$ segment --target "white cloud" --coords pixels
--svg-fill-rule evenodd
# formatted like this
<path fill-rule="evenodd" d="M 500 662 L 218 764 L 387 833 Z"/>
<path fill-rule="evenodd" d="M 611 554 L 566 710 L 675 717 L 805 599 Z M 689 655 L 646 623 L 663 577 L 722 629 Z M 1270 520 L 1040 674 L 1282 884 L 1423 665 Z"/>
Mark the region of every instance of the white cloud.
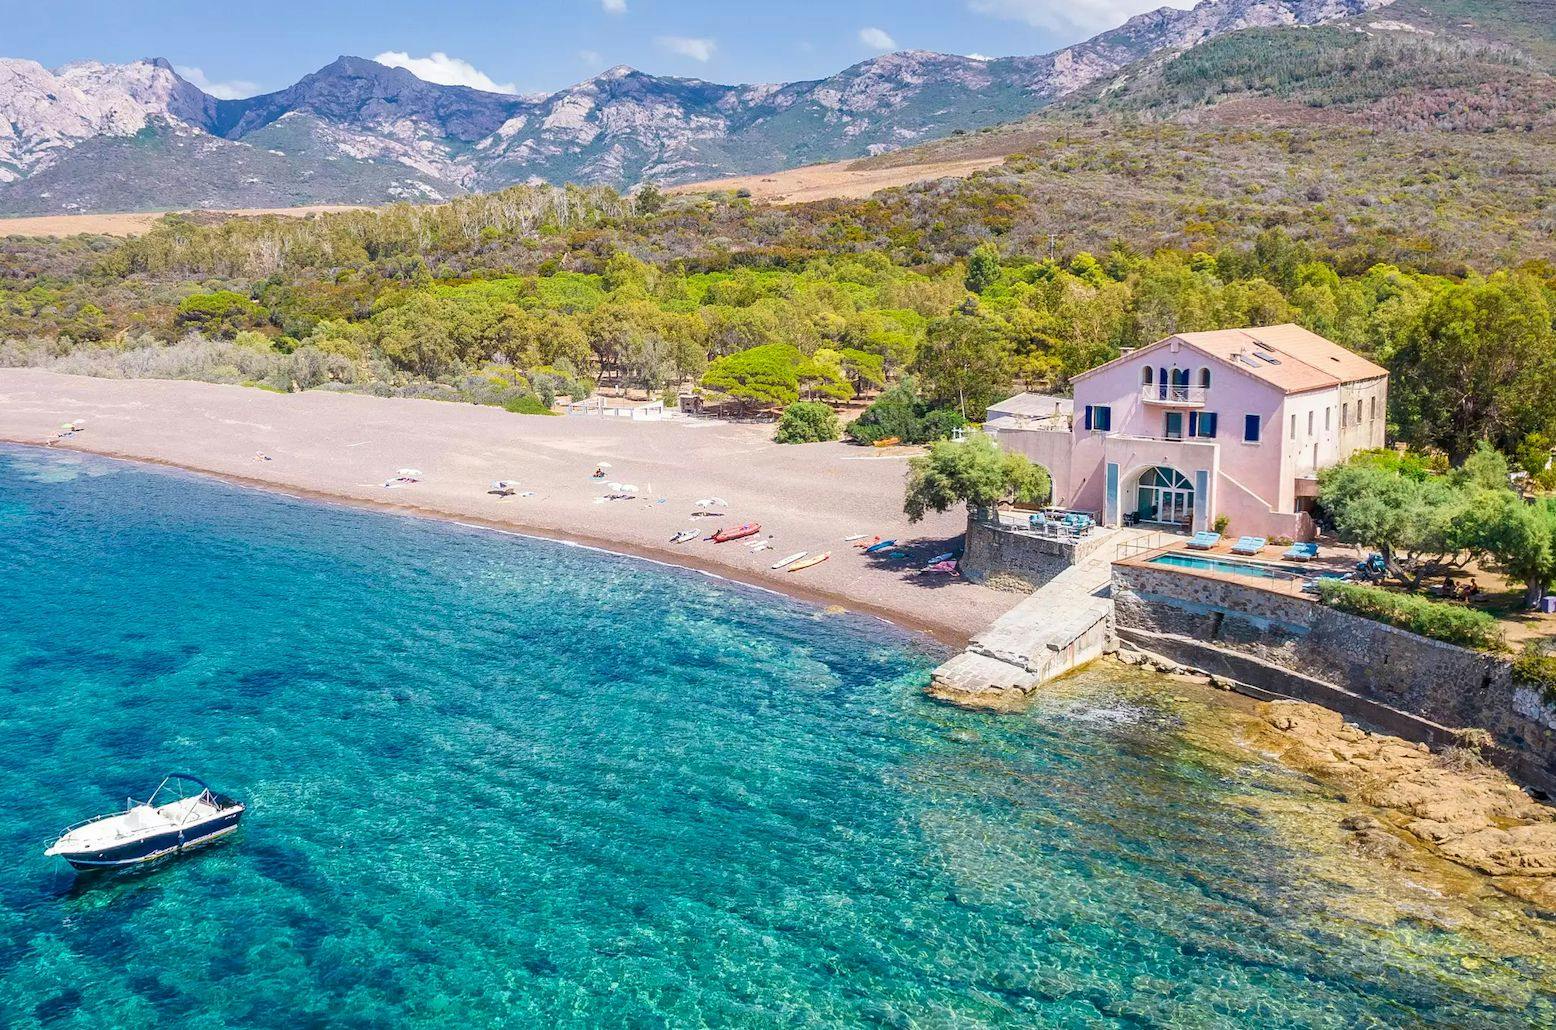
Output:
<path fill-rule="evenodd" d="M 466 61 L 452 57 L 442 52 L 434 52 L 426 57 L 412 57 L 406 52 L 389 51 L 377 55 L 373 60 L 386 66 L 403 68 L 425 81 L 439 84 L 464 86 L 489 92 L 511 94 L 518 93 L 514 83 L 498 83 Z"/>
<path fill-rule="evenodd" d="M 581 62 L 586 65 L 592 67 L 597 67 L 603 64 L 604 60 L 603 55 L 596 51 L 587 49 L 578 51 L 578 56 Z"/>
<path fill-rule="evenodd" d="M 877 27 L 867 27 L 859 30 L 859 38 L 862 43 L 874 49 L 885 51 L 897 49 L 897 43 L 887 32 Z"/>
<path fill-rule="evenodd" d="M 210 95 L 220 99 L 235 99 L 249 97 L 257 94 L 261 91 L 257 84 L 241 80 L 232 80 L 221 82 L 214 82 L 208 79 L 201 68 L 188 66 L 175 66 L 174 71 L 184 79 Z"/>
<path fill-rule="evenodd" d="M 622 14 L 626 13 L 628 9 L 626 0 L 601 0 L 601 4 L 604 11 L 611 14 Z"/>
<path fill-rule="evenodd" d="M 711 59 L 717 48 L 716 40 L 708 38 L 698 38 L 675 36 L 660 36 L 655 39 L 658 45 L 672 53 L 705 63 Z"/>
<path fill-rule="evenodd" d="M 1116 27 L 1137 14 L 1157 9 L 1163 5 L 1186 9 L 1194 6 L 1196 0 L 968 0 L 967 7 L 974 12 L 999 18 L 1024 22 L 1036 28 L 1058 32 L 1083 31 L 1093 33 Z"/>

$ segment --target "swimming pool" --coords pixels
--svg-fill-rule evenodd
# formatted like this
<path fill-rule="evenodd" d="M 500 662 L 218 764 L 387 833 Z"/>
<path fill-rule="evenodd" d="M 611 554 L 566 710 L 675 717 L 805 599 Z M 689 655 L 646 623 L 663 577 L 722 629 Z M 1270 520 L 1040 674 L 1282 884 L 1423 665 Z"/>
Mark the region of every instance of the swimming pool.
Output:
<path fill-rule="evenodd" d="M 1275 580 L 1338 578 L 1343 574 L 1331 570 L 1317 571 L 1299 566 L 1287 566 L 1241 561 L 1206 555 L 1193 555 L 1180 552 L 1168 552 L 1149 559 L 1147 563 L 1186 569 L 1216 572 L 1248 578 Z"/>

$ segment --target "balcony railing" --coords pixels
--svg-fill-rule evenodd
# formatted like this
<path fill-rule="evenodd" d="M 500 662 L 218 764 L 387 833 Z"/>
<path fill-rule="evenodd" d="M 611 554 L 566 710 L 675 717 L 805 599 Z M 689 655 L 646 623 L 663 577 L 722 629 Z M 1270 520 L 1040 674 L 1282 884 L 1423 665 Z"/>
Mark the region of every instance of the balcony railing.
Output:
<path fill-rule="evenodd" d="M 1162 384 L 1144 385 L 1141 390 L 1141 399 L 1146 403 L 1161 405 L 1195 407 L 1204 406 L 1207 398 L 1207 388 L 1183 385 Z"/>

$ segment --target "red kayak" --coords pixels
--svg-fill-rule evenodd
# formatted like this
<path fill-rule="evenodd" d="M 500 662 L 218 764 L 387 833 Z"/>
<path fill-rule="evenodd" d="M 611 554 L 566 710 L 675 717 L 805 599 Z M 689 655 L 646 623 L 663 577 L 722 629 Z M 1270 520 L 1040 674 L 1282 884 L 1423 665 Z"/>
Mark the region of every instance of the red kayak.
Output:
<path fill-rule="evenodd" d="M 718 543 L 728 542 L 754 536 L 762 530 L 759 523 L 748 523 L 729 530 L 719 530 L 712 538 L 713 542 Z"/>

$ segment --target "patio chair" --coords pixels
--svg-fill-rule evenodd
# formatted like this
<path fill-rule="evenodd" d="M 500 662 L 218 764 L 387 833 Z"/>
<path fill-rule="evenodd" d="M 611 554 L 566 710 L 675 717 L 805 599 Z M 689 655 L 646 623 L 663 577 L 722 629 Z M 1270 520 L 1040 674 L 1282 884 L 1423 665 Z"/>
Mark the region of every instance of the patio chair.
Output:
<path fill-rule="evenodd" d="M 1259 554 L 1267 545 L 1267 539 L 1262 537 L 1242 536 L 1231 549 L 1234 554 L 1251 556 Z"/>
<path fill-rule="evenodd" d="M 1314 543 L 1294 543 L 1281 556 L 1286 560 L 1305 562 L 1313 560 L 1318 556 L 1318 546 Z"/>
<path fill-rule="evenodd" d="M 1222 540 L 1221 534 L 1211 531 L 1201 531 L 1194 534 L 1186 547 L 1198 550 L 1213 550 Z"/>

